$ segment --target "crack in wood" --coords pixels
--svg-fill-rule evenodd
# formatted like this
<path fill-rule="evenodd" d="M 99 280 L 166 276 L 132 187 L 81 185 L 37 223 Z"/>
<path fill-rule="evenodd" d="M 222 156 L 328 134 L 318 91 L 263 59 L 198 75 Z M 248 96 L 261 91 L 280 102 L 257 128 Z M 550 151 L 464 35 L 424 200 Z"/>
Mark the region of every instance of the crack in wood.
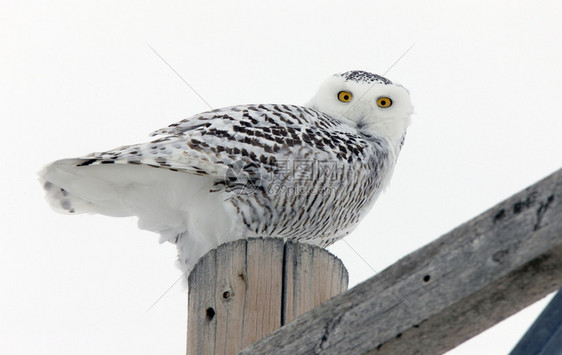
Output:
<path fill-rule="evenodd" d="M 331 321 L 327 323 L 324 329 L 324 332 L 318 344 L 316 345 L 315 350 L 315 354 L 318 354 L 325 350 L 325 345 L 328 341 L 331 333 L 340 323 L 342 318 L 343 318 L 344 314 L 340 314 L 332 319 Z"/>

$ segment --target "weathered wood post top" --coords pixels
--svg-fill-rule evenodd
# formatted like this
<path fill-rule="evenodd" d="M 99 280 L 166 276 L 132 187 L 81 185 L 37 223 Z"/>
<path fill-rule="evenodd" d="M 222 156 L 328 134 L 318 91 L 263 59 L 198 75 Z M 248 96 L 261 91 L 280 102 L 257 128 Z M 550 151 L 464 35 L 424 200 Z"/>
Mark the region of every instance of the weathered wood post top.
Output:
<path fill-rule="evenodd" d="M 322 248 L 276 238 L 240 240 L 224 244 L 212 250 L 200 259 L 188 279 L 188 315 L 187 354 L 236 354 L 241 350 L 299 316 L 333 297 L 347 291 L 348 273 L 340 260 Z"/>

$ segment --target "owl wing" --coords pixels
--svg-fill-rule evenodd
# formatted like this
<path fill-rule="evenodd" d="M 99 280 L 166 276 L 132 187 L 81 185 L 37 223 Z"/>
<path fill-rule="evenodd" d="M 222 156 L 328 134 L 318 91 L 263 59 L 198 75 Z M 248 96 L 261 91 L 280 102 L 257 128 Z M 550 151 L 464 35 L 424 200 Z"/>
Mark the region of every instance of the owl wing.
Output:
<path fill-rule="evenodd" d="M 102 153 L 95 153 L 81 158 L 78 167 L 93 165 L 120 164 L 133 164 L 165 169 L 222 179 L 232 170 L 240 173 L 239 178 L 244 177 L 262 176 L 276 172 L 279 160 L 288 159 L 306 159 L 347 160 L 362 156 L 365 143 L 362 137 L 341 122 L 325 114 L 309 108 L 293 105 L 240 105 L 202 113 L 180 121 L 151 133 L 156 139 L 148 143 L 125 146 Z"/>
<path fill-rule="evenodd" d="M 137 216 L 139 228 L 159 233 L 162 241 L 177 242 L 182 262 L 195 258 L 224 237 L 236 238 L 237 234 L 231 229 L 239 217 L 228 200 L 235 191 L 250 184 L 254 187 L 272 180 L 288 161 L 342 161 L 351 162 L 365 159 L 372 154 L 369 150 L 372 145 L 350 127 L 327 115 L 306 107 L 290 105 L 241 105 L 202 113 L 153 132 L 156 139 L 151 142 L 120 147 L 115 149 L 78 158 L 59 160 L 47 166 L 40 174 L 50 204 L 55 210 L 65 213 L 96 213 L 111 216 Z M 312 180 L 309 184 L 319 184 L 323 180 Z M 276 197 L 263 195 L 266 199 Z"/>
<path fill-rule="evenodd" d="M 228 193 L 244 187 L 248 184 L 255 186 L 271 180 L 287 160 L 353 160 L 366 158 L 367 143 L 349 127 L 334 118 L 309 108 L 291 105 L 242 105 L 206 112 L 183 120 L 153 133 L 156 139 L 150 142 L 125 146 L 101 153 L 94 153 L 80 158 L 59 160 L 46 167 L 40 174 L 47 193 L 47 199 L 55 210 L 66 213 L 90 212 L 113 216 L 139 216 L 139 228 L 160 232 L 165 240 L 185 231 L 195 218 L 203 219 L 224 207 L 225 195 L 208 193 L 220 191 Z M 202 212 L 193 210 L 204 205 L 209 206 Z M 191 215 L 191 222 L 186 219 L 186 215 Z M 208 224 L 201 223 L 200 229 Z"/>

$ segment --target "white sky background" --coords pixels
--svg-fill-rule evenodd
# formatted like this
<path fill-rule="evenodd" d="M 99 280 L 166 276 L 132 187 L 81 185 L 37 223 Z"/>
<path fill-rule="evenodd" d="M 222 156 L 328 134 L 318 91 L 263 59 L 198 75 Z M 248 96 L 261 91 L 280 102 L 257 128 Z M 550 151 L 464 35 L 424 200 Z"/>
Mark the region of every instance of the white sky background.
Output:
<path fill-rule="evenodd" d="M 50 211 L 35 173 L 50 161 L 148 140 L 147 133 L 208 108 L 146 47 L 148 42 L 214 107 L 245 103 L 305 103 L 324 79 L 335 72 L 360 69 L 382 74 L 415 41 L 416 45 L 386 76 L 410 89 L 416 112 L 390 188 L 347 241 L 378 271 L 511 195 L 562 167 L 562 22 L 561 2 L 475 1 L 437 1 L 362 2 L 240 1 L 193 2 L 189 1 L 90 1 L 0 2 L 0 108 L 2 145 L 0 271 L 0 354 L 183 354 L 185 350 L 186 314 L 186 287 L 180 282 L 148 313 L 147 309 L 181 274 L 174 266 L 175 246 L 158 244 L 156 235 L 136 229 L 136 221 L 89 215 L 63 216 Z M 545 305 L 545 299 L 454 350 L 450 354 L 506 354 Z M 343 259 L 350 273 L 352 286 L 375 274 L 341 241 L 330 249 Z"/>

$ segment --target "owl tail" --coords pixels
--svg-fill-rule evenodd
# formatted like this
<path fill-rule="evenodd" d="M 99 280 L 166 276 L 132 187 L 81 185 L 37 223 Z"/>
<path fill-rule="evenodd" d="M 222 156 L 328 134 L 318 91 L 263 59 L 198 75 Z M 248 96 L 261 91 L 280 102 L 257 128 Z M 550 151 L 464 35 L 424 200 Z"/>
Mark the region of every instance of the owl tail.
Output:
<path fill-rule="evenodd" d="M 84 167 L 79 166 L 85 160 L 81 159 L 65 159 L 54 162 L 43 169 L 39 174 L 41 183 L 46 192 L 46 198 L 51 207 L 58 212 L 67 214 L 82 213 L 98 213 L 106 215 L 119 217 L 132 215 L 132 211 L 124 205 L 119 197 L 119 184 L 111 183 L 113 172 L 102 166 Z"/>
<path fill-rule="evenodd" d="M 164 240 L 170 240 L 187 230 L 188 218 L 193 207 L 198 205 L 193 199 L 203 191 L 208 192 L 211 182 L 187 173 L 172 172 L 166 169 L 155 168 L 144 165 L 135 165 L 117 162 L 113 164 L 82 164 L 89 159 L 63 159 L 50 164 L 40 172 L 40 179 L 46 192 L 46 199 L 54 210 L 65 214 L 94 213 L 115 217 L 139 216 L 139 228 L 159 233 Z"/>
<path fill-rule="evenodd" d="M 226 213 L 223 193 L 208 193 L 216 188 L 210 178 L 182 172 L 174 172 L 167 169 L 116 162 L 112 164 L 88 164 L 92 159 L 63 159 L 50 164 L 40 172 L 40 179 L 46 192 L 46 199 L 54 210 L 67 214 L 94 213 L 116 217 L 137 216 L 139 228 L 159 233 L 161 242 L 169 241 L 178 245 L 180 263 L 183 270 L 189 270 L 193 262 L 222 238 L 224 243 L 237 235 L 231 230 L 233 223 L 233 213 Z"/>

